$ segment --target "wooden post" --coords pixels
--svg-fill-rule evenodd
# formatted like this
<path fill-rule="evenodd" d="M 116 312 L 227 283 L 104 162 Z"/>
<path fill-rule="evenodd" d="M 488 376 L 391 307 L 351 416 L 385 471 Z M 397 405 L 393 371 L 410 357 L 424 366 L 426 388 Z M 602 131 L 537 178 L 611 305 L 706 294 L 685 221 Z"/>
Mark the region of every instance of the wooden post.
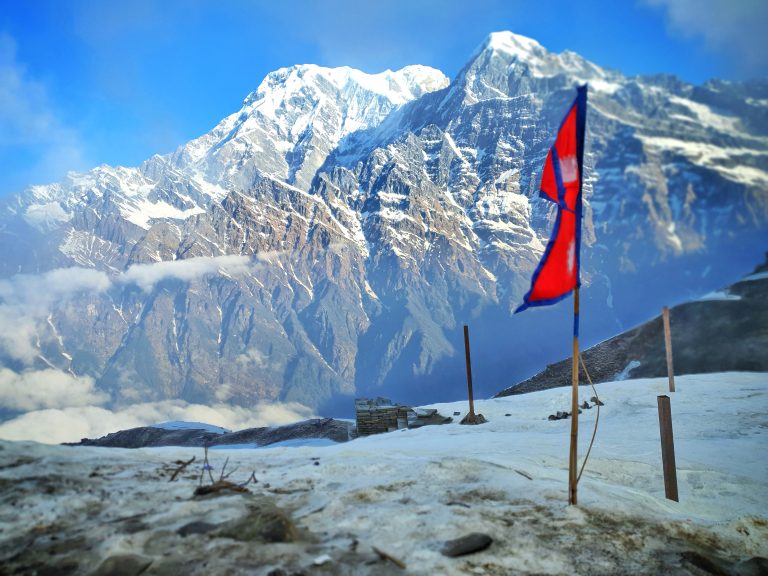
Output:
<path fill-rule="evenodd" d="M 574 324 L 573 347 L 572 376 L 571 436 L 570 441 L 569 470 L 569 504 L 573 505 L 577 505 L 577 452 L 578 430 L 578 412 L 579 408 L 578 395 L 578 370 L 579 350 L 578 337 L 579 315 L 579 286 L 574 288 Z"/>
<path fill-rule="evenodd" d="M 466 368 L 468 389 L 469 405 L 469 419 L 474 421 L 475 417 L 473 397 L 472 376 L 471 368 L 470 347 L 468 326 L 464 324 L 464 338 L 466 362 Z"/>
<path fill-rule="evenodd" d="M 660 431 L 665 492 L 666 498 L 679 502 L 676 472 L 676 468 L 671 413 L 670 400 L 669 396 L 663 395 L 657 397 L 658 404 Z"/>
<path fill-rule="evenodd" d="M 665 306 L 663 308 L 663 322 L 665 342 L 667 367 L 668 371 L 669 387 L 670 392 L 675 392 L 673 361 L 671 335 L 669 311 L 669 307 Z"/>

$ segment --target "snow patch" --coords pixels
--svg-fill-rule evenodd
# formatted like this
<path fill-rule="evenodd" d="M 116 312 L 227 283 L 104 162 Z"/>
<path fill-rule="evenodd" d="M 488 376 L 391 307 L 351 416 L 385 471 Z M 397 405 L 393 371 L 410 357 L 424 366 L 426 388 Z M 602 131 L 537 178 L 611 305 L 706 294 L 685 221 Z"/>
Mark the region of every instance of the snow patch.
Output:
<path fill-rule="evenodd" d="M 202 207 L 196 206 L 186 210 L 181 210 L 163 201 L 156 202 L 152 202 L 146 199 L 142 199 L 134 204 L 121 206 L 121 212 L 124 218 L 130 222 L 144 229 L 149 229 L 151 225 L 150 221 L 154 219 L 168 219 L 185 220 L 195 215 L 204 213 L 205 211 Z"/>
<path fill-rule="evenodd" d="M 45 231 L 52 229 L 62 223 L 70 220 L 72 216 L 63 209 L 59 202 L 50 202 L 42 204 L 34 204 L 28 207 L 24 214 L 24 219 L 27 223 L 40 230 Z"/>
<path fill-rule="evenodd" d="M 629 373 L 633 370 L 641 365 L 640 361 L 635 360 L 631 360 L 623 370 L 617 374 L 614 378 L 615 381 L 626 381 L 629 377 Z"/>
<path fill-rule="evenodd" d="M 726 290 L 722 290 L 720 291 L 716 291 L 710 292 L 701 297 L 696 300 L 700 301 L 736 301 L 741 300 L 741 296 L 732 294 Z"/>
<path fill-rule="evenodd" d="M 231 430 L 221 427 L 201 422 L 183 421 L 169 421 L 151 425 L 151 427 L 169 430 L 191 430 L 198 429 L 221 434 L 229 433 Z"/>

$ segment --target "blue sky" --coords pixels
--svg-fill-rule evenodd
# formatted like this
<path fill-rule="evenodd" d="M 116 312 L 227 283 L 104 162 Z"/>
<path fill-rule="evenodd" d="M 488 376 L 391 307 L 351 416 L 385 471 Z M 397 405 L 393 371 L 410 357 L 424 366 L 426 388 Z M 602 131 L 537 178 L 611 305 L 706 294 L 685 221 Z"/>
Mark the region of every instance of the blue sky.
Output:
<path fill-rule="evenodd" d="M 69 169 L 83 170 L 102 163 L 133 166 L 155 153 L 165 153 L 212 128 L 221 118 L 233 112 L 269 71 L 300 62 L 332 66 L 350 65 L 372 73 L 416 63 L 434 66 L 452 77 L 491 31 L 508 30 L 535 38 L 551 51 L 574 50 L 596 63 L 630 74 L 670 73 L 697 84 L 715 76 L 735 80 L 768 76 L 768 2 L 761 0 L 616 0 L 575 2 L 563 0 L 393 0 L 370 2 L 363 0 L 204 1 L 200 0 L 0 0 L 0 196 L 29 185 L 57 180 Z"/>

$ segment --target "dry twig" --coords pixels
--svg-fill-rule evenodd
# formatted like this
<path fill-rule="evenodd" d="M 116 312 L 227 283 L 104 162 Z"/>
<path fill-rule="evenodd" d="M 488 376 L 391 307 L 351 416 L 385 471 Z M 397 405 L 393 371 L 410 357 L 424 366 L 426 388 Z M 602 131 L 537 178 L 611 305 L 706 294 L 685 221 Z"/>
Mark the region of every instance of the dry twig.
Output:
<path fill-rule="evenodd" d="M 406 568 L 406 564 L 400 560 L 372 545 L 373 550 L 382 560 L 390 562 L 399 568 L 405 570 Z"/>
<path fill-rule="evenodd" d="M 533 480 L 532 476 L 525 472 L 517 469 L 514 469 L 514 471 L 524 477 L 525 477 L 530 480 Z"/>
<path fill-rule="evenodd" d="M 227 474 L 226 470 L 229 461 L 229 457 L 226 458 L 221 470 L 218 480 L 214 480 L 212 472 L 213 468 L 210 464 L 208 458 L 208 447 L 204 447 L 205 455 L 198 486 L 193 495 L 199 496 L 218 493 L 223 491 L 240 492 L 238 493 L 250 492 L 247 487 L 249 483 L 258 483 L 254 470 L 246 481 L 241 483 L 237 483 L 227 480 L 232 474 L 238 470 L 237 466 Z M 210 480 L 210 484 L 203 485 L 203 479 L 207 470 Z"/>
<path fill-rule="evenodd" d="M 239 485 L 225 480 L 221 480 L 209 485 L 202 485 L 197 487 L 194 492 L 194 496 L 202 496 L 227 491 L 242 493 L 250 492 L 245 486 Z"/>
<path fill-rule="evenodd" d="M 194 455 L 190 460 L 181 463 L 178 468 L 174 471 L 169 481 L 170 482 L 174 481 L 178 475 L 192 463 L 195 461 L 196 457 Z"/>

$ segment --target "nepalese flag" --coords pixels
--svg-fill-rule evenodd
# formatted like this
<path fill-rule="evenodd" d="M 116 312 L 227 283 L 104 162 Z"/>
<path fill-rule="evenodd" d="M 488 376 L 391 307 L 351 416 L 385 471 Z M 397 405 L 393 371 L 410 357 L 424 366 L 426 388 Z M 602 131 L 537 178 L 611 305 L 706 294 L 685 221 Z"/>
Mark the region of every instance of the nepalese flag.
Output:
<path fill-rule="evenodd" d="M 587 85 L 578 88 L 577 96 L 561 124 L 554 145 L 550 148 L 544 167 L 540 190 L 540 196 L 556 203 L 558 208 L 554 230 L 540 262 L 533 275 L 529 292 L 524 297 L 524 303 L 514 312 L 520 312 L 529 307 L 553 304 L 563 299 L 576 287 L 580 285 L 580 250 L 582 207 L 582 185 L 584 138 L 586 119 Z"/>

